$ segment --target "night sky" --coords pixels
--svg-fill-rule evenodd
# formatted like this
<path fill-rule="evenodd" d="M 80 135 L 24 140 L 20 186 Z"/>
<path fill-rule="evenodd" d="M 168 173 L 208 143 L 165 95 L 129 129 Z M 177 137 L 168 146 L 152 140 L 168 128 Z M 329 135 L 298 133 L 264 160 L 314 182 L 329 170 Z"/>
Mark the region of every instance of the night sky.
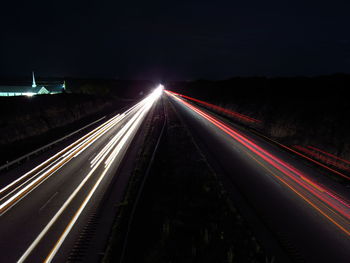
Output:
<path fill-rule="evenodd" d="M 34 69 L 39 77 L 58 76 L 151 79 L 156 80 L 209 78 L 214 79 L 253 75 L 284 76 L 332 74 L 339 72 L 350 73 L 350 1 L 264 1 L 260 0 L 222 1 L 96 1 L 71 0 L 47 1 L 9 1 L 1 4 L 0 27 L 1 31 L 0 66 L 0 77 L 17 76 L 27 76 Z"/>

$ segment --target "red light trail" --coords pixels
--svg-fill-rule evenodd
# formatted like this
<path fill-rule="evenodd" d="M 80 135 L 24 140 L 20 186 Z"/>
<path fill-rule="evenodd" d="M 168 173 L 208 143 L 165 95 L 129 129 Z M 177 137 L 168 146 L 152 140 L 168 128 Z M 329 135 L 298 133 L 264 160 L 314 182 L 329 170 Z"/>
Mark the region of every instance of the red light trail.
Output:
<path fill-rule="evenodd" d="M 232 111 L 213 104 L 211 104 L 207 102 L 193 98 L 188 96 L 171 91 L 171 93 L 175 94 L 182 97 L 196 102 L 206 106 L 214 109 L 220 112 L 223 112 L 231 116 L 244 121 L 252 123 L 260 123 L 261 121 L 254 118 L 250 117 L 246 115 L 241 114 L 237 112 Z"/>
<path fill-rule="evenodd" d="M 350 227 L 349 223 L 350 215 L 350 206 L 349 202 L 326 187 L 313 180 L 308 176 L 289 164 L 265 150 L 256 144 L 247 137 L 231 127 L 227 126 L 226 124 L 175 95 L 178 94 L 167 91 L 165 93 L 176 99 L 223 131 L 251 151 L 246 153 L 272 174 L 277 179 L 304 200 L 340 229 L 347 235 L 350 236 Z M 250 153 L 252 153 L 259 157 L 272 167 L 268 167 L 254 156 Z M 281 173 L 281 175 L 274 172 L 272 166 L 276 170 Z"/>
<path fill-rule="evenodd" d="M 177 93 L 172 91 L 166 90 L 166 92 L 169 92 L 176 95 L 199 103 L 206 106 L 211 107 L 219 111 L 222 111 L 232 115 L 233 117 L 235 114 L 239 114 L 236 117 L 241 119 L 246 118 L 245 120 L 249 122 L 262 122 L 259 120 L 257 120 L 247 116 L 237 113 L 228 110 L 218 106 L 199 100 L 182 94 Z M 336 170 L 313 159 L 306 155 L 287 146 L 282 144 L 275 141 L 273 141 L 273 142 L 286 149 L 318 165 L 330 171 L 331 172 L 336 174 L 350 181 L 350 177 Z M 267 139 L 271 140 L 270 138 Z"/>
<path fill-rule="evenodd" d="M 319 149 L 315 147 L 311 146 L 306 146 L 309 148 L 324 154 L 329 156 L 333 158 L 343 162 L 350 165 L 350 161 L 343 159 L 337 156 L 327 152 Z"/>
<path fill-rule="evenodd" d="M 327 166 L 305 155 L 282 144 L 278 143 L 278 144 L 284 148 L 288 149 L 289 151 L 293 152 L 298 155 L 320 166 L 348 180 L 350 180 L 350 177 L 342 173 Z"/>
<path fill-rule="evenodd" d="M 272 140 L 269 138 L 260 134 L 258 135 L 261 136 L 269 140 L 286 149 L 291 152 L 292 152 L 309 161 L 313 162 L 313 163 L 318 165 L 328 170 L 333 173 L 338 175 L 348 180 L 350 180 L 350 177 L 346 175 L 345 174 L 331 168 L 330 167 L 323 164 L 309 157 L 302 153 L 291 148 L 276 141 Z"/>
<path fill-rule="evenodd" d="M 309 146 L 308 146 L 310 149 L 304 147 L 299 145 L 296 145 L 292 147 L 308 155 L 325 163 L 329 165 L 331 165 L 341 170 L 348 171 L 350 171 L 350 168 L 348 164 L 343 161 L 346 161 L 339 158 L 334 158 L 338 156 L 331 156 L 329 153 L 329 155 L 324 152 L 319 151 L 315 150 Z"/>

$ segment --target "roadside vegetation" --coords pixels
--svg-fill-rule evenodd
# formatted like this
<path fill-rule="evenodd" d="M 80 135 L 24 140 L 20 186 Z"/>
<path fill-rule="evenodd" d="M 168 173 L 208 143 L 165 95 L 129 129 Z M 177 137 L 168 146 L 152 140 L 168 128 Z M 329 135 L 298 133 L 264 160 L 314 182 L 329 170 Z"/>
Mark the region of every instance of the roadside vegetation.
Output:
<path fill-rule="evenodd" d="M 76 94 L 58 94 L 54 95 L 42 95 L 34 96 L 29 98 L 24 96 L 18 97 L 0 97 L 0 165 L 6 162 L 14 159 L 62 137 L 104 116 L 121 109 L 123 107 L 130 104 L 130 101 L 107 97 Z"/>

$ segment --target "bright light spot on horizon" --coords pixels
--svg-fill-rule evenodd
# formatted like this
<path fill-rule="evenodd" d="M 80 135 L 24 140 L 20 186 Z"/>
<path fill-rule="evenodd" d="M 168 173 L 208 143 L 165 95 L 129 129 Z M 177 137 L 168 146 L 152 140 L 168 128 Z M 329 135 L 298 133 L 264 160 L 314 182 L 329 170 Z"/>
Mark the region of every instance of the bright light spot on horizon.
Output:
<path fill-rule="evenodd" d="M 162 95 L 164 88 L 165 87 L 161 84 L 159 84 L 155 90 L 153 92 L 154 96 L 157 98 Z"/>
<path fill-rule="evenodd" d="M 36 94 L 34 93 L 25 93 L 24 95 L 28 97 L 31 97 Z"/>

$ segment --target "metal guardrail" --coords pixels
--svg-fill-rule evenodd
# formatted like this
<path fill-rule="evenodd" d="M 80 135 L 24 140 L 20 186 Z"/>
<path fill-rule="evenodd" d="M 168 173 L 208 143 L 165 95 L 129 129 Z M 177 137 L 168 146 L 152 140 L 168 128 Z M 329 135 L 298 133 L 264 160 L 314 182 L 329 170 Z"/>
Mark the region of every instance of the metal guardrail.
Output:
<path fill-rule="evenodd" d="M 48 149 L 52 146 L 60 142 L 65 140 L 74 135 L 91 126 L 95 124 L 105 118 L 107 117 L 105 116 L 101 118 L 77 130 L 59 139 L 52 142 L 33 151 L 27 154 L 16 159 L 1 166 L 0 167 L 0 171 L 7 169 L 11 166 L 15 164 L 17 164 L 23 161 L 23 160 L 27 160 L 31 158 L 30 157 Z"/>

